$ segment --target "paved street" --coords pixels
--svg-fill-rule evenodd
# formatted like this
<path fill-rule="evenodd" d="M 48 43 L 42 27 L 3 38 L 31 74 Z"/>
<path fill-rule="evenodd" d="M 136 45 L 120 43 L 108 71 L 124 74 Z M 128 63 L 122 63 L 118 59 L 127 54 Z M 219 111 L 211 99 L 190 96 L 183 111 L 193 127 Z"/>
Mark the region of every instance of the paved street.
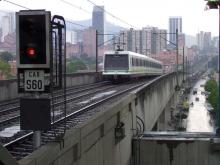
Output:
<path fill-rule="evenodd" d="M 215 131 L 212 125 L 212 121 L 211 123 L 209 112 L 207 111 L 206 104 L 207 104 L 206 101 L 205 95 L 201 93 L 205 91 L 203 85 L 205 85 L 205 84 L 207 80 L 203 79 L 200 79 L 196 84 L 193 89 L 197 89 L 197 94 L 194 94 L 193 96 L 193 91 L 191 92 L 189 100 L 189 103 L 192 103 L 193 101 L 193 105 L 190 106 L 187 121 L 187 127 L 186 131 L 189 132 L 213 132 Z"/>

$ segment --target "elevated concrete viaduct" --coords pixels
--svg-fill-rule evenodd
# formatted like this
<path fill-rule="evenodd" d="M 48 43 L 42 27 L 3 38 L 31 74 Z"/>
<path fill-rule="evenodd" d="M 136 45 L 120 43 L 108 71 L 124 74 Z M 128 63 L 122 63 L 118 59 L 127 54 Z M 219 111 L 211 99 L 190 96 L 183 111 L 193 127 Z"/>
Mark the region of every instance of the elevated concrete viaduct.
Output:
<path fill-rule="evenodd" d="M 141 130 L 139 126 L 144 126 L 144 130 L 151 131 L 152 129 L 157 130 L 166 130 L 167 120 L 169 117 L 170 111 L 170 107 L 175 104 L 177 97 L 177 92 L 175 91 L 176 81 L 176 75 L 172 73 L 172 74 L 165 75 L 155 79 L 141 88 L 135 91 L 106 107 L 88 120 L 77 128 L 75 128 L 68 130 L 64 139 L 64 145 L 62 148 L 59 143 L 51 143 L 41 147 L 33 153 L 19 161 L 19 164 L 24 165 L 44 165 L 48 164 L 53 165 L 125 165 L 130 165 L 132 161 L 132 138 Z M 116 138 L 116 134 L 115 130 L 119 123 L 123 123 L 125 125 L 121 128 L 125 130 L 125 136 L 120 138 L 121 139 Z M 180 83 L 183 77 L 180 74 L 179 81 Z M 138 125 L 136 120 L 140 120 Z M 142 125 L 140 123 L 142 121 Z"/>

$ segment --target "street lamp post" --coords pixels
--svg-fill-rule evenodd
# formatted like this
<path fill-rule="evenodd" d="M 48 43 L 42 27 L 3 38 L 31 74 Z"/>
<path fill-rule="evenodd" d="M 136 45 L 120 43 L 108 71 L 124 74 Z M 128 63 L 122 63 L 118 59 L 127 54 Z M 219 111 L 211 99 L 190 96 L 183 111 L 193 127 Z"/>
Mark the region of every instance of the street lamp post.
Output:
<path fill-rule="evenodd" d="M 219 11 L 219 57 L 218 64 L 220 67 L 220 0 L 206 0 L 204 1 L 208 1 L 206 5 L 210 8 L 208 9 L 218 9 Z M 220 135 L 220 96 L 218 96 L 218 116 L 219 114 L 218 119 L 218 127 L 216 131 L 216 133 L 219 137 Z M 218 79 L 219 83 L 219 92 L 218 92 L 220 95 L 220 75 L 219 77 L 219 81 Z"/>

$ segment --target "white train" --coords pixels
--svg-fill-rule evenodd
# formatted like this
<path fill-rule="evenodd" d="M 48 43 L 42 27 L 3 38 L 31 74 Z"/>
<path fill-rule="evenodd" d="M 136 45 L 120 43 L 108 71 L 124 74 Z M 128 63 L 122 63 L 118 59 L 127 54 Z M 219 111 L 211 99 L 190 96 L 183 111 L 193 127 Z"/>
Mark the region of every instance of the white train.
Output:
<path fill-rule="evenodd" d="M 163 69 L 162 64 L 161 62 L 149 57 L 145 55 L 140 54 L 128 51 L 106 51 L 104 55 L 104 60 L 103 73 L 104 77 L 105 77 L 112 80 L 118 80 L 131 78 L 138 77 L 147 76 L 160 75 L 163 73 Z"/>

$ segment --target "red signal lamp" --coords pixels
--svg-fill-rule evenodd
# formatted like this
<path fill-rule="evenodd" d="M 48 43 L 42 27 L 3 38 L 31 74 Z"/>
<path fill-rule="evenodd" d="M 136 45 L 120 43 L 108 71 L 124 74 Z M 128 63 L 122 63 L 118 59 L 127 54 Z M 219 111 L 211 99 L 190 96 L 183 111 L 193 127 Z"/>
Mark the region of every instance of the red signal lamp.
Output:
<path fill-rule="evenodd" d="M 33 58 L 37 57 L 36 56 L 36 50 L 35 49 L 31 47 L 32 48 L 28 48 L 27 51 L 27 56 Z"/>

